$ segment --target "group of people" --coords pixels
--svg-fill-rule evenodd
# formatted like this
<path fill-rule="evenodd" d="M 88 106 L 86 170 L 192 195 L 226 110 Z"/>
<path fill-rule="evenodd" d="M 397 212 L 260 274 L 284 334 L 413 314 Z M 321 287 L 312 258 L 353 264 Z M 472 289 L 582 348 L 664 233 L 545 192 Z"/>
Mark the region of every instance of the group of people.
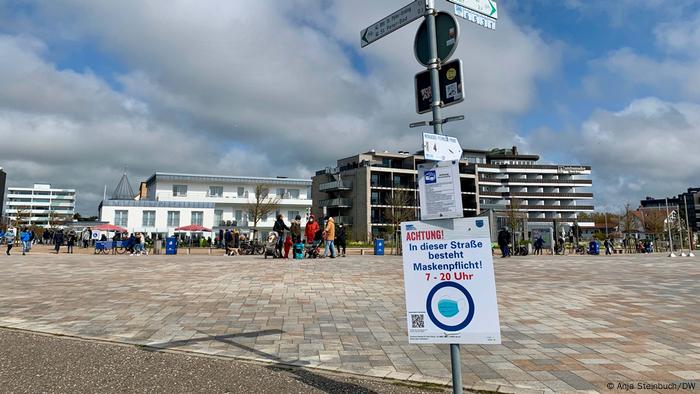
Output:
<path fill-rule="evenodd" d="M 329 216 L 325 218 L 325 223 L 320 225 L 313 214 L 310 215 L 304 228 L 305 243 L 317 247 L 323 243 L 324 247 L 324 254 L 318 257 L 324 258 L 326 257 L 335 258 L 338 254 L 345 258 L 346 252 L 346 230 L 343 224 L 336 225 L 333 217 Z M 289 227 L 285 224 L 283 214 L 278 214 L 273 230 L 279 234 L 287 234 L 287 236 L 280 236 L 277 245 L 279 254 L 282 255 L 282 249 L 286 250 L 283 257 L 288 258 L 290 245 L 302 243 L 301 224 L 301 216 L 297 214 Z"/>
<path fill-rule="evenodd" d="M 114 242 L 112 247 L 116 247 L 118 241 L 122 241 L 122 245 L 127 249 L 131 256 L 149 255 L 146 248 L 147 236 L 141 232 L 131 233 L 122 233 L 116 232 L 112 239 Z"/>
<path fill-rule="evenodd" d="M 61 229 L 50 232 L 46 230 L 38 240 L 33 230 L 25 227 L 17 235 L 14 229 L 0 230 L 0 243 L 4 242 L 6 245 L 6 255 L 11 255 L 11 250 L 18 239 L 22 245 L 22 255 L 29 253 L 32 247 L 35 242 L 50 244 L 45 240 L 48 233 L 51 237 L 50 243 L 54 245 L 54 253 L 58 254 L 62 245 L 65 243 L 67 247 L 67 253 L 72 254 L 74 246 L 78 240 L 78 234 L 73 230 L 66 232 Z"/>

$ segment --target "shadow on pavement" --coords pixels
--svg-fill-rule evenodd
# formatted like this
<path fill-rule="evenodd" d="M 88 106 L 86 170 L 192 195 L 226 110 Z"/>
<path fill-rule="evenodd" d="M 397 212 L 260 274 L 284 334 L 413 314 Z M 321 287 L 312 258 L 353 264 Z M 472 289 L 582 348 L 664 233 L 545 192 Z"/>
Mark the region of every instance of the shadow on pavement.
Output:
<path fill-rule="evenodd" d="M 320 375 L 306 369 L 296 368 L 284 368 L 277 366 L 268 366 L 267 368 L 278 371 L 283 370 L 295 376 L 298 381 L 306 385 L 328 393 L 378 394 L 376 393 L 378 392 L 356 384 L 334 380 L 326 376 Z"/>
<path fill-rule="evenodd" d="M 149 344 L 143 347 L 143 350 L 154 351 L 182 346 L 199 342 L 212 341 L 222 342 L 254 354 L 262 358 L 276 362 L 283 363 L 290 363 L 296 365 L 308 365 L 308 362 L 300 360 L 284 360 L 279 357 L 239 343 L 231 339 L 242 337 L 246 338 L 280 334 L 284 333 L 284 331 L 276 329 L 258 331 L 234 334 L 218 335 L 213 336 L 201 331 L 195 330 L 199 333 L 205 335 L 204 337 L 191 338 L 191 339 Z"/>

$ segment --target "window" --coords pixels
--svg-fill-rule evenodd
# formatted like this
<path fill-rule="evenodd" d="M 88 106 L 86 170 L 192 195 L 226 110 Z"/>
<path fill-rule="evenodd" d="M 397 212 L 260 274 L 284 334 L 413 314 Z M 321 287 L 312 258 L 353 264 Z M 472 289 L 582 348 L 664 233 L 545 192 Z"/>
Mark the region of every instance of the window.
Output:
<path fill-rule="evenodd" d="M 214 226 L 220 226 L 223 221 L 223 210 L 217 209 L 218 210 L 214 210 Z"/>
<path fill-rule="evenodd" d="M 223 186 L 209 186 L 209 197 L 222 197 L 223 195 Z"/>
<path fill-rule="evenodd" d="M 298 189 L 290 189 L 286 192 L 289 193 L 291 199 L 299 199 L 300 194 L 300 190 Z"/>
<path fill-rule="evenodd" d="M 261 195 L 262 198 L 264 198 L 268 197 L 269 193 L 269 188 L 262 188 Z"/>
<path fill-rule="evenodd" d="M 262 215 L 261 220 L 261 222 L 266 222 L 268 219 L 268 213 L 264 213 L 266 214 Z"/>
<path fill-rule="evenodd" d="M 300 215 L 300 212 L 298 211 L 289 211 L 287 212 L 288 216 L 288 220 L 290 221 L 294 220 L 297 215 Z"/>
<path fill-rule="evenodd" d="M 116 210 L 115 213 L 115 225 L 118 226 L 126 228 L 128 227 L 128 211 L 126 210 Z"/>
<path fill-rule="evenodd" d="M 145 227 L 155 227 L 155 216 L 156 212 L 154 211 L 143 211 L 142 226 Z"/>
<path fill-rule="evenodd" d="M 237 190 L 237 197 L 244 197 L 245 191 L 244 187 L 238 187 Z"/>
<path fill-rule="evenodd" d="M 180 212 L 178 211 L 168 211 L 167 216 L 167 223 L 168 227 L 179 227 L 180 225 Z"/>
<path fill-rule="evenodd" d="M 187 196 L 187 185 L 173 185 L 172 189 L 173 191 L 173 196 L 176 197 L 183 197 Z"/>
<path fill-rule="evenodd" d="M 242 210 L 236 210 L 235 213 L 235 219 L 240 226 L 241 222 L 242 224 L 243 214 Z"/>
<path fill-rule="evenodd" d="M 203 212 L 201 211 L 193 211 L 191 214 L 191 224 L 195 225 L 199 225 L 202 226 L 203 224 Z"/>
<path fill-rule="evenodd" d="M 277 191 L 277 196 L 280 198 L 284 198 L 285 193 L 285 189 L 283 188 L 278 188 Z"/>

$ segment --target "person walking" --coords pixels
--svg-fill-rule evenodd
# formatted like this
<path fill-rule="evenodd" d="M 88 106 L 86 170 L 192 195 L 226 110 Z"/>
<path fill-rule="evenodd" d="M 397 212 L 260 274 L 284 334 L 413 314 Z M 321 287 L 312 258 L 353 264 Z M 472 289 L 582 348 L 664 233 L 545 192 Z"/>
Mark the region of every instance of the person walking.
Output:
<path fill-rule="evenodd" d="M 317 233 L 319 229 L 318 223 L 317 223 L 313 214 L 312 213 L 309 217 L 305 227 L 305 233 L 306 243 L 313 244 Z"/>
<path fill-rule="evenodd" d="M 226 229 L 226 232 L 224 233 L 224 237 L 225 255 L 229 255 L 232 242 L 233 238 L 230 229 Z"/>
<path fill-rule="evenodd" d="M 535 250 L 534 254 L 537 255 L 542 255 L 542 250 L 544 242 L 543 238 L 541 236 L 537 238 L 534 243 Z"/>
<path fill-rule="evenodd" d="M 612 254 L 611 251 L 612 243 L 609 239 L 605 239 L 604 244 L 605 249 L 605 253 L 606 255 L 610 255 Z"/>
<path fill-rule="evenodd" d="M 301 241 L 301 222 L 300 224 L 301 217 L 300 215 L 296 215 L 294 220 L 292 222 L 290 228 L 293 243 L 300 243 Z"/>
<path fill-rule="evenodd" d="M 30 248 L 29 243 L 30 245 L 31 234 L 28 229 L 26 226 L 20 234 L 20 240 L 22 243 L 22 255 L 26 255 L 26 253 L 28 253 Z"/>
<path fill-rule="evenodd" d="M 286 238 L 284 232 L 289 230 L 289 228 L 284 222 L 284 218 L 282 214 L 278 214 L 277 219 L 273 227 L 273 231 L 277 232 L 278 236 L 278 239 L 276 247 L 278 252 L 278 256 L 283 256 L 282 252 L 284 243 Z"/>
<path fill-rule="evenodd" d="M 91 237 L 92 231 L 90 227 L 87 227 L 83 232 L 81 237 L 82 239 L 83 248 L 88 248 Z"/>
<path fill-rule="evenodd" d="M 53 237 L 55 253 L 58 254 L 60 253 L 60 248 L 62 245 L 64 241 L 64 235 L 63 230 L 59 230 L 54 233 L 54 239 Z"/>
<path fill-rule="evenodd" d="M 338 252 L 342 257 L 346 257 L 346 230 L 345 226 L 341 223 L 340 225 L 339 223 L 338 229 L 335 240 L 336 241 L 336 245 Z M 342 250 L 342 255 L 341 252 L 341 248 Z"/>
<path fill-rule="evenodd" d="M 10 251 L 14 245 L 15 235 L 13 230 L 12 229 L 8 229 L 4 237 L 7 246 L 6 253 L 8 256 L 11 255 Z"/>
<path fill-rule="evenodd" d="M 328 257 L 328 253 L 330 249 L 330 258 L 335 258 L 336 256 L 335 246 L 334 243 L 336 231 L 335 230 L 335 225 L 333 217 L 328 217 L 324 228 L 325 248 L 323 258 Z"/>
<path fill-rule="evenodd" d="M 75 245 L 77 237 L 75 231 L 71 230 L 68 234 L 66 238 L 67 252 L 69 254 L 73 254 L 74 245 Z"/>
<path fill-rule="evenodd" d="M 509 249 L 508 244 L 510 240 L 510 233 L 504 228 L 502 228 L 500 232 L 498 234 L 498 244 L 502 253 L 502 258 L 510 257 L 510 253 Z"/>

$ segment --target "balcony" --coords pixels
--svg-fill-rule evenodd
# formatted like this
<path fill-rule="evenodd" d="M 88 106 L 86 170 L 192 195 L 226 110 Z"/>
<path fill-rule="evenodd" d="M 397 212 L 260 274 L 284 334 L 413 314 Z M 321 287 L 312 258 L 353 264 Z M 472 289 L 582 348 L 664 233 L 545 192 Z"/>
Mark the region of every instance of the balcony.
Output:
<path fill-rule="evenodd" d="M 321 208 L 325 207 L 346 208 L 348 208 L 352 207 L 352 199 L 346 198 L 334 198 L 336 199 L 322 200 L 321 200 L 319 204 Z"/>
<path fill-rule="evenodd" d="M 338 216 L 334 218 L 335 223 L 338 224 L 348 225 L 352 225 L 353 223 L 352 217 L 348 216 Z"/>
<path fill-rule="evenodd" d="M 479 194 L 485 197 L 515 198 L 548 198 L 571 199 L 588 199 L 593 198 L 593 193 L 557 193 L 535 192 L 500 192 L 484 191 Z"/>
<path fill-rule="evenodd" d="M 595 207 L 587 205 L 521 205 L 515 209 L 521 211 L 561 211 L 559 212 L 568 211 L 593 211 Z M 502 209 L 511 209 L 511 205 L 507 205 Z"/>
<path fill-rule="evenodd" d="M 555 185 L 560 185 L 564 184 L 580 186 L 592 186 L 592 180 L 582 179 L 571 179 L 567 180 L 557 179 L 521 179 L 499 178 L 495 178 L 479 177 L 479 183 L 490 184 L 517 185 L 515 184 L 529 184 L 546 185 L 550 184 Z"/>
<path fill-rule="evenodd" d="M 339 181 L 334 181 L 323 183 L 319 185 L 319 189 L 321 192 L 332 191 L 342 191 L 351 190 L 352 186 L 352 182 L 348 181 L 338 180 Z"/>

